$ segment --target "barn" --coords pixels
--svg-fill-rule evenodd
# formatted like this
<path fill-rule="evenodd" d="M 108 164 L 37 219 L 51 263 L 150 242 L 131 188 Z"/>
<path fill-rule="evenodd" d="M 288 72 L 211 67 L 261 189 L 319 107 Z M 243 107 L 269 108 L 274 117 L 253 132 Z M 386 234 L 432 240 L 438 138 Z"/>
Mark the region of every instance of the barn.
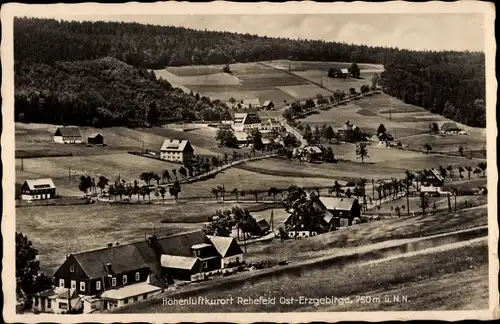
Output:
<path fill-rule="evenodd" d="M 105 144 L 104 143 L 104 139 L 102 135 L 97 133 L 96 134 L 92 134 L 92 135 L 88 137 L 88 144 L 101 145 Z"/>
<path fill-rule="evenodd" d="M 54 139 L 53 139 L 55 143 L 72 144 L 78 144 L 82 143 L 82 136 L 78 127 L 71 126 L 69 127 L 59 127 L 54 134 Z"/>

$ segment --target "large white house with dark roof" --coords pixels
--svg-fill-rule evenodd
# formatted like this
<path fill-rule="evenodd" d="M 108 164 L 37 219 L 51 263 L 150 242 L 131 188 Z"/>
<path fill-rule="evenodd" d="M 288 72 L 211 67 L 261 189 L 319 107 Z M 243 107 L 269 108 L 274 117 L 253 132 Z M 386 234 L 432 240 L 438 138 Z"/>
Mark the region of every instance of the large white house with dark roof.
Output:
<path fill-rule="evenodd" d="M 36 200 L 51 199 L 55 197 L 56 193 L 56 188 L 51 178 L 47 178 L 45 179 L 36 179 L 26 180 L 23 184 L 21 188 L 21 200 Z"/>
<path fill-rule="evenodd" d="M 187 140 L 182 140 L 166 139 L 162 145 L 160 149 L 160 158 L 168 161 L 181 163 L 184 164 L 194 155 L 194 150 L 189 141 Z"/>

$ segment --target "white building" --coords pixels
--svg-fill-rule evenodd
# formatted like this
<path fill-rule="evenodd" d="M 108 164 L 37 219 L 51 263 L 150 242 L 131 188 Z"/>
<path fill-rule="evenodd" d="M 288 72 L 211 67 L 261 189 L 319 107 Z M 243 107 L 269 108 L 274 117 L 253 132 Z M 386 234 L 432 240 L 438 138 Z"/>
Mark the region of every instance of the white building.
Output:
<path fill-rule="evenodd" d="M 78 127 L 71 126 L 69 127 L 59 127 L 54 134 L 54 139 L 53 139 L 55 143 L 72 144 L 77 144 L 82 143 L 82 136 Z"/>
<path fill-rule="evenodd" d="M 221 268 L 227 268 L 231 264 L 241 264 L 244 260 L 244 256 L 242 250 L 234 238 L 230 237 L 212 236 L 208 236 L 213 245 L 221 256 Z"/>
<path fill-rule="evenodd" d="M 54 198 L 56 193 L 56 189 L 52 179 L 48 178 L 44 179 L 33 179 L 25 181 L 21 188 L 21 200 L 39 200 L 50 199 Z"/>
<path fill-rule="evenodd" d="M 233 128 L 235 132 L 249 132 L 253 129 L 261 129 L 261 118 L 256 110 L 249 109 L 248 111 L 244 112 L 238 112 L 234 114 L 234 119 Z"/>
<path fill-rule="evenodd" d="M 184 164 L 192 157 L 194 156 L 194 150 L 189 141 L 187 140 L 180 140 L 166 139 L 160 149 L 160 158 L 168 161 L 181 163 Z"/>

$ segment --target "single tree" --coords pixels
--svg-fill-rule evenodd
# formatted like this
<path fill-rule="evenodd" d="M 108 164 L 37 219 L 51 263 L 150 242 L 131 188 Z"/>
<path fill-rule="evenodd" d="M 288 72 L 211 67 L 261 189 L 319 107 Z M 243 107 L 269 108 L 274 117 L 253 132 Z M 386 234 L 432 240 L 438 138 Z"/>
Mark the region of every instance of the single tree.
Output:
<path fill-rule="evenodd" d="M 175 169 L 173 169 L 172 172 L 176 180 L 177 180 L 177 170 Z"/>
<path fill-rule="evenodd" d="M 164 202 L 166 191 L 165 187 L 160 187 L 160 188 L 159 192 L 162 198 L 163 204 Z"/>
<path fill-rule="evenodd" d="M 80 182 L 78 186 L 79 190 L 83 192 L 86 196 L 87 195 L 89 190 L 92 186 L 92 180 L 90 176 L 83 176 L 83 174 L 80 178 Z"/>
<path fill-rule="evenodd" d="M 214 195 L 216 199 L 217 203 L 219 199 L 218 200 L 219 196 L 219 189 L 217 186 L 216 188 L 212 188 L 211 191 L 212 195 Z"/>
<path fill-rule="evenodd" d="M 164 170 L 162 173 L 163 180 L 164 179 L 166 179 L 168 183 L 170 182 L 171 178 L 169 171 L 170 170 Z"/>
<path fill-rule="evenodd" d="M 169 191 L 170 195 L 174 197 L 176 201 L 177 201 L 179 193 L 181 192 L 181 188 L 180 183 L 176 180 L 173 185 L 169 188 Z"/>
<path fill-rule="evenodd" d="M 427 194 L 425 192 L 421 192 L 420 195 L 420 205 L 422 209 L 422 212 L 425 216 L 426 209 L 428 208 L 429 200 Z"/>
<path fill-rule="evenodd" d="M 409 215 L 410 210 L 409 203 L 410 189 L 413 182 L 414 176 L 409 170 L 406 170 L 405 173 L 405 177 L 404 182 L 406 191 L 407 209 L 408 217 Z"/>
<path fill-rule="evenodd" d="M 463 158 L 464 154 L 464 150 L 463 146 L 459 146 L 458 151 L 459 153 Z"/>
<path fill-rule="evenodd" d="M 239 198 L 239 193 L 240 193 L 238 189 L 239 188 L 234 188 L 230 193 L 235 195 L 236 199 L 237 203 Z"/>
<path fill-rule="evenodd" d="M 336 193 L 336 197 L 339 197 L 342 192 L 343 192 L 342 187 L 338 182 L 339 181 L 335 180 L 334 185 L 329 189 L 329 193 L 333 193 L 334 192 Z"/>
<path fill-rule="evenodd" d="M 15 260 L 16 286 L 16 292 L 19 293 L 22 291 L 27 294 L 31 294 L 43 291 L 51 287 L 51 279 L 41 272 L 40 274 L 40 264 L 38 260 L 38 251 L 27 237 L 21 233 L 15 232 L 15 239 L 16 244 L 15 253 L 16 253 Z"/>
<path fill-rule="evenodd" d="M 380 136 L 381 134 L 385 134 L 387 130 L 386 131 L 386 127 L 382 124 L 381 123 L 377 129 L 377 136 Z"/>
<path fill-rule="evenodd" d="M 358 143 L 356 147 L 356 154 L 358 158 L 361 158 L 363 164 L 365 158 L 369 158 L 368 151 L 366 143 Z"/>
<path fill-rule="evenodd" d="M 279 189 L 275 187 L 271 187 L 268 192 L 269 197 L 270 196 L 273 196 L 273 202 L 277 201 L 275 199 L 276 195 L 280 193 L 280 190 Z"/>
<path fill-rule="evenodd" d="M 466 166 L 465 169 L 468 173 L 468 178 L 470 181 L 471 175 L 471 173 L 473 169 L 471 166 Z"/>
<path fill-rule="evenodd" d="M 429 153 L 432 151 L 432 147 L 430 146 L 431 145 L 427 143 L 422 147 L 426 150 L 427 154 L 431 154 Z"/>
<path fill-rule="evenodd" d="M 334 138 L 335 133 L 332 127 L 331 126 L 327 126 L 329 127 L 323 128 L 323 136 L 327 141 L 328 139 L 328 143 L 330 143 L 332 141 L 330 140 Z"/>
<path fill-rule="evenodd" d="M 486 176 L 485 173 L 487 167 L 487 163 L 485 162 L 480 162 L 479 164 L 478 162 L 478 167 L 480 168 L 482 172 L 482 176 L 484 177 Z"/>
<path fill-rule="evenodd" d="M 107 185 L 108 185 L 109 181 L 110 180 L 103 176 L 100 176 L 98 181 L 97 186 L 100 188 L 101 192 L 101 197 L 102 195 L 104 190 Z"/>

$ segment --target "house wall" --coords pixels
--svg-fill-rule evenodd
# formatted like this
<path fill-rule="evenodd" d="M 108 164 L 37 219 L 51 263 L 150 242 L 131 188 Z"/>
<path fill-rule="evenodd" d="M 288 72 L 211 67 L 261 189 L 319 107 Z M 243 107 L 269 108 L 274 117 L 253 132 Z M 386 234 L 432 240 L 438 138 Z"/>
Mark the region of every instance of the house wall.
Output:
<path fill-rule="evenodd" d="M 147 281 L 146 280 L 151 271 L 147 268 L 139 269 L 123 273 L 119 273 L 115 274 L 111 277 L 104 276 L 103 278 L 94 278 L 90 279 L 80 266 L 73 256 L 70 256 L 62 266 L 58 270 L 54 276 L 56 286 L 62 286 L 63 283 L 65 288 L 71 288 L 73 280 L 76 287 L 77 293 L 81 295 L 93 295 L 99 292 L 110 289 L 114 289 L 139 282 Z M 123 276 L 127 275 L 127 280 L 126 284 L 123 284 Z M 139 280 L 134 279 L 137 272 L 139 275 Z M 113 278 L 116 278 L 116 285 L 113 286 Z M 100 290 L 97 289 L 97 282 L 100 282 Z M 69 271 L 72 266 L 74 268 L 74 272 Z M 84 287 L 82 287 L 82 283 L 84 283 Z"/>
<path fill-rule="evenodd" d="M 234 262 L 238 263 L 242 263 L 244 260 L 244 256 L 242 252 L 241 254 L 239 254 L 227 257 L 221 259 L 221 269 L 227 267 L 227 265 Z"/>
<path fill-rule="evenodd" d="M 289 231 L 288 234 L 289 237 L 292 238 L 300 238 L 314 236 L 318 234 L 316 232 L 304 231 Z"/>
<path fill-rule="evenodd" d="M 62 143 L 60 144 L 64 143 L 63 138 L 62 136 L 54 136 L 54 142 L 58 143 Z"/>
<path fill-rule="evenodd" d="M 189 152 L 169 151 L 161 151 L 160 154 L 160 158 L 169 161 L 175 162 L 179 162 L 185 164 L 189 159 L 189 158 L 193 157 L 194 153 L 193 152 Z"/>
<path fill-rule="evenodd" d="M 54 136 L 54 142 L 59 143 L 70 144 L 74 144 L 74 143 L 78 144 L 82 143 L 82 138 L 80 137 L 59 136 L 58 136 Z"/>
<path fill-rule="evenodd" d="M 24 200 L 36 200 L 51 199 L 55 197 L 55 189 L 49 189 L 33 190 L 25 189 L 23 186 L 22 190 L 21 199 Z"/>

